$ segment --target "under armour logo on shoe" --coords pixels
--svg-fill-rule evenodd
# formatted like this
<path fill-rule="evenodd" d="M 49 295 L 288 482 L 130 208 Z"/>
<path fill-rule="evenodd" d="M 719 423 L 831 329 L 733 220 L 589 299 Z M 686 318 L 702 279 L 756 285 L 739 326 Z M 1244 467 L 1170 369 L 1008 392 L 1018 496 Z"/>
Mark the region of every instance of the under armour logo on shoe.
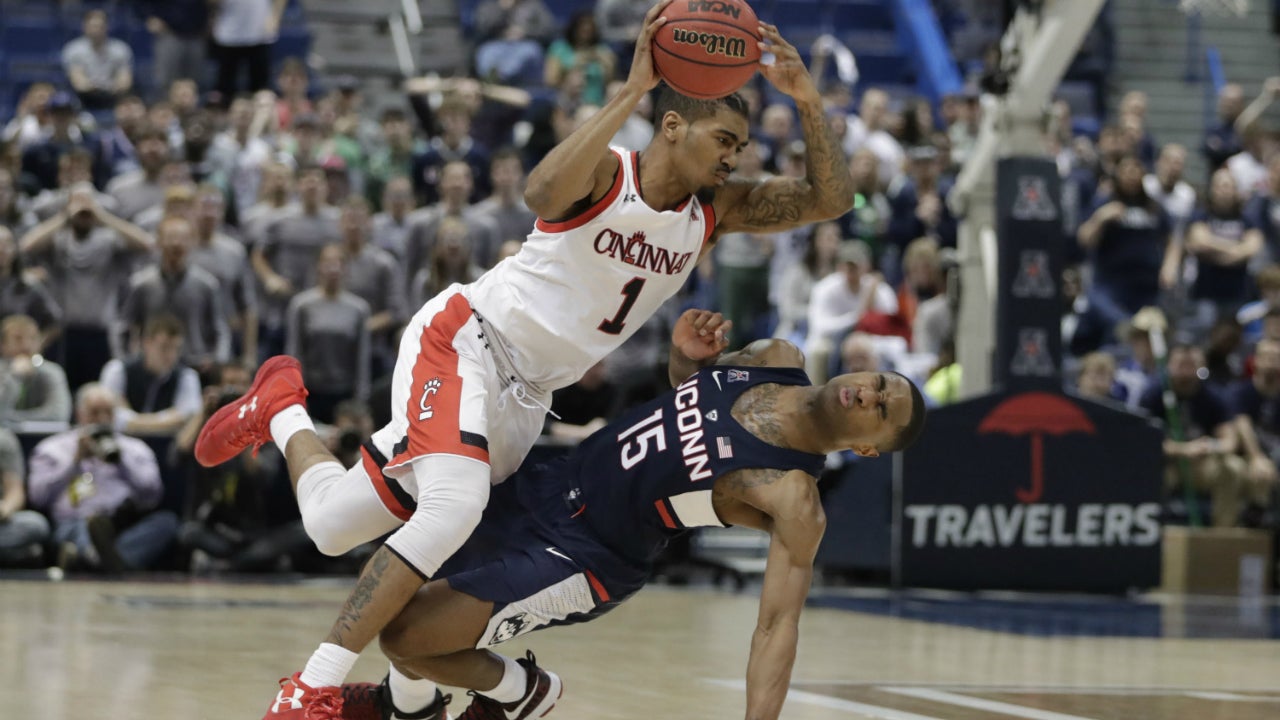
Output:
<path fill-rule="evenodd" d="M 248 412 L 256 412 L 257 406 L 257 397 L 255 394 L 250 403 L 241 405 L 239 409 L 238 417 L 243 420 Z"/>
<path fill-rule="evenodd" d="M 272 713 L 282 713 L 289 710 L 300 710 L 303 706 L 301 700 L 304 695 L 303 689 L 295 685 L 292 685 L 292 692 L 286 697 L 286 691 L 283 687 L 278 694 L 275 702 L 272 707 Z"/>

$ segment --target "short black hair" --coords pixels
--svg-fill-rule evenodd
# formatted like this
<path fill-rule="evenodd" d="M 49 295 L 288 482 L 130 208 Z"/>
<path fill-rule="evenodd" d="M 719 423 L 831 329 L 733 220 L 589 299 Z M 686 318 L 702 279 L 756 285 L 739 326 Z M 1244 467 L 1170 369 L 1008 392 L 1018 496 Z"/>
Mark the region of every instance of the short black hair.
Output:
<path fill-rule="evenodd" d="M 897 375 L 906 381 L 911 391 L 912 406 L 910 420 L 894 437 L 892 441 L 887 446 L 879 448 L 882 452 L 896 452 L 904 450 L 914 444 L 922 433 L 927 412 L 923 395 L 915 383 L 905 376 L 897 372 L 892 372 L 888 374 Z"/>
<path fill-rule="evenodd" d="M 697 99 L 682 95 L 665 83 L 659 86 L 657 98 L 654 105 L 654 119 L 657 124 L 668 111 L 674 111 L 690 123 L 713 116 L 722 107 L 731 110 L 749 121 L 749 109 L 746 101 L 740 94 L 734 93 L 721 98 L 710 100 Z"/>

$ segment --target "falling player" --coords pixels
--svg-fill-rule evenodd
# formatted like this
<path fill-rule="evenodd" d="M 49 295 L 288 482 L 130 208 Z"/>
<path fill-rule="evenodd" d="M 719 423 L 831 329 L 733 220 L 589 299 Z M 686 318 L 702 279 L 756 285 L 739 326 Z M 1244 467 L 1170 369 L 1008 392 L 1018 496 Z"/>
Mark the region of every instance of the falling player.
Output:
<path fill-rule="evenodd" d="M 782 230 L 842 215 L 852 205 L 852 182 L 838 144 L 826 124 L 819 94 L 797 51 L 771 25 L 761 24 L 766 49 L 777 59 L 760 70 L 778 90 L 794 98 L 805 130 L 807 176 L 750 181 L 729 178 L 749 135 L 745 103 L 735 96 L 713 101 L 694 101 L 664 88 L 656 105 L 658 124 L 653 141 L 642 153 L 614 151 L 607 143 L 657 81 L 650 44 L 667 0 L 650 9 L 625 89 L 548 155 L 530 174 L 525 199 L 540 219 L 522 249 L 470 285 L 449 287 L 419 310 L 404 332 L 393 380 L 391 422 L 364 444 L 361 463 L 345 471 L 318 441 L 304 407 L 305 393 L 295 361 L 276 357 L 264 364 L 247 396 L 211 417 L 202 431 L 195 454 L 205 466 L 227 461 L 246 447 L 273 441 L 284 451 L 306 529 L 321 551 L 336 554 L 395 530 L 367 565 L 329 634 L 301 671 L 285 681 L 266 718 L 303 718 L 312 702 L 334 703 L 332 694 L 316 690 L 340 685 L 361 651 L 472 533 L 487 503 L 490 487 L 515 471 L 540 432 L 551 391 L 572 383 L 624 341 L 682 285 L 717 232 Z M 513 686 L 531 677 L 520 664 L 507 663 L 506 676 Z M 392 671 L 391 684 L 408 690 L 415 679 Z"/>
<path fill-rule="evenodd" d="M 796 652 L 798 621 L 811 582 L 813 561 L 826 523 L 816 483 L 828 452 L 849 449 L 865 457 L 906 448 L 921 432 L 926 408 L 919 390 L 900 374 L 863 372 L 840 376 L 819 387 L 810 386 L 799 350 L 783 340 L 764 340 L 714 360 L 694 361 L 683 349 L 704 357 L 698 332 L 721 325 L 720 315 L 691 309 L 680 319 L 673 333 L 671 375 L 674 391 L 632 410 L 592 435 L 564 459 L 520 472 L 498 490 L 477 532 L 382 633 L 382 647 L 399 671 L 478 692 L 460 720 L 517 717 L 525 707 L 549 707 L 560 684 L 554 674 L 536 668 L 531 655 L 518 662 L 555 680 L 544 695 L 521 696 L 522 688 L 503 689 L 505 658 L 488 651 L 489 647 L 545 626 L 590 620 L 615 607 L 645 584 L 659 551 L 673 537 L 692 527 L 746 526 L 769 532 L 770 542 L 757 623 L 747 666 L 746 717 L 765 720 L 779 717 Z M 347 684 L 344 717 L 353 720 L 391 716 L 401 699 L 385 684 Z M 423 718 L 444 720 L 448 699 L 438 693 Z M 509 704 L 492 697 L 494 689 L 508 691 Z"/>

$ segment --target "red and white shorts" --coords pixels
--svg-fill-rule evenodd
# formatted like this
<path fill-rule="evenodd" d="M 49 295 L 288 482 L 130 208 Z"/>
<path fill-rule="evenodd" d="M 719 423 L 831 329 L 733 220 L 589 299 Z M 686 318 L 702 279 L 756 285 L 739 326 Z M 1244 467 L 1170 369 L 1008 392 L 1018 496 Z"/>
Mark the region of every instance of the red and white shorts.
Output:
<path fill-rule="evenodd" d="M 413 460 L 427 455 L 447 454 L 479 460 L 490 465 L 490 482 L 497 484 L 516 471 L 541 433 L 551 396 L 524 386 L 513 388 L 512 372 L 500 358 L 506 357 L 495 335 L 475 313 L 462 292 L 463 286 L 454 284 L 425 304 L 414 316 L 403 333 L 393 377 L 391 422 L 373 434 L 362 450 L 362 468 L 388 510 L 403 521 L 408 520 L 419 492 L 411 467 Z"/>

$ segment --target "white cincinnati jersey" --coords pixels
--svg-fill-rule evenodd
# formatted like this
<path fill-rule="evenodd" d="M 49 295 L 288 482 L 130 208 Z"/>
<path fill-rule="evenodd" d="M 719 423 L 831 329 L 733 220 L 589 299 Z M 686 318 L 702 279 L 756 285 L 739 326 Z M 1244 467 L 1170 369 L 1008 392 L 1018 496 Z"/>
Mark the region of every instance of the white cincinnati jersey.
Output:
<path fill-rule="evenodd" d="M 547 391 L 568 386 L 627 339 L 679 289 L 695 267 L 700 252 L 715 228 L 714 209 L 692 196 L 673 211 L 654 211 L 641 198 L 637 154 L 613 148 L 621 163 L 609 192 L 583 213 L 560 223 L 540 219 L 519 252 L 491 269 L 464 291 L 475 310 L 498 331 L 521 379 Z"/>

